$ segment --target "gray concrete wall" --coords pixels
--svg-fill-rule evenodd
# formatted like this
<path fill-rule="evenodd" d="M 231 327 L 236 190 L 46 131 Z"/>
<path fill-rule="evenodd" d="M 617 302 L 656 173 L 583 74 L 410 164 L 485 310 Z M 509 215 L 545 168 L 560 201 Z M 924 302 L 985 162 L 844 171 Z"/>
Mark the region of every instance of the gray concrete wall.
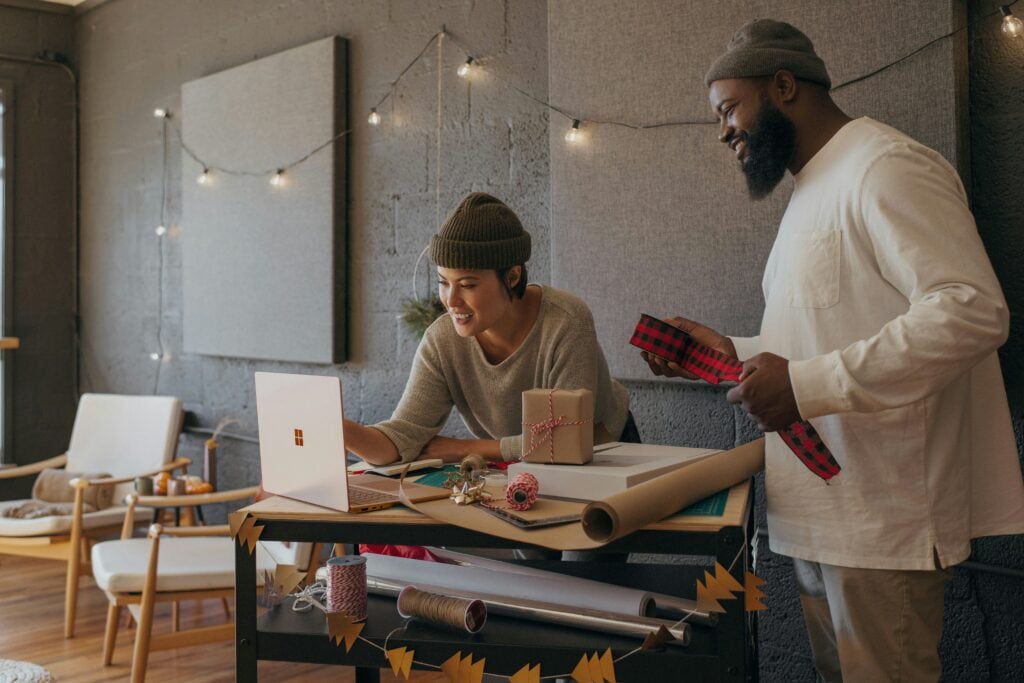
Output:
<path fill-rule="evenodd" d="M 535 248 L 529 267 L 532 280 L 549 282 L 547 111 L 487 75 L 468 83 L 454 74 L 465 55 L 449 40 L 443 51 L 442 153 L 439 161 L 436 145 L 437 59 L 434 47 L 408 72 L 381 112 L 385 120 L 375 129 L 365 124 L 368 111 L 388 90 L 388 85 L 442 26 L 505 79 L 541 98 L 547 91 L 546 3 L 542 1 L 399 0 L 364 2 L 275 1 L 226 2 L 115 0 L 82 15 L 75 26 L 82 83 L 83 181 L 81 284 L 83 317 L 83 388 L 92 390 L 176 394 L 206 427 L 229 415 L 242 420 L 231 429 L 252 435 L 257 431 L 252 376 L 255 370 L 335 373 L 343 379 L 346 415 L 370 423 L 389 416 L 404 386 L 417 341 L 397 321 L 402 299 L 411 295 L 413 265 L 435 228 L 435 171 L 441 170 L 440 207 L 442 218 L 468 191 L 488 191 L 510 203 L 534 237 Z M 182 241 L 188 239 L 190 225 L 180 225 L 180 235 L 160 242 L 152 233 L 160 214 L 162 163 L 160 123 L 150 115 L 156 105 L 178 110 L 181 83 L 336 33 L 349 41 L 349 111 L 355 128 L 350 138 L 348 309 L 350 362 L 332 367 L 247 361 L 182 354 Z M 228 485 L 250 484 L 258 478 L 256 447 L 239 441 L 223 443 L 221 481 Z M 178 225 L 181 215 L 180 146 L 173 138 L 169 147 L 168 221 Z M 159 364 L 149 360 L 158 325 L 171 358 Z M 185 438 L 182 450 L 187 456 L 199 453 L 200 438 Z M 421 294 L 430 278 L 424 261 L 417 277 Z M 159 310 L 161 249 L 163 261 L 163 309 Z"/>
<path fill-rule="evenodd" d="M 12 157 L 8 159 L 8 179 L 13 185 L 13 223 L 6 228 L 10 270 L 6 282 L 9 310 L 4 333 L 21 338 L 22 348 L 5 353 L 6 379 L 11 382 L 7 461 L 25 464 L 65 452 L 77 403 L 75 383 L 74 304 L 75 292 L 74 269 L 74 86 L 67 72 L 56 66 L 34 64 L 0 57 L 0 79 L 12 83 L 14 92 Z M 73 57 L 73 14 L 58 7 L 56 11 L 0 6 L 0 54 L 32 58 L 46 51 Z M 0 483 L 0 498 L 22 497 L 31 488 L 32 480 L 13 480 Z"/>

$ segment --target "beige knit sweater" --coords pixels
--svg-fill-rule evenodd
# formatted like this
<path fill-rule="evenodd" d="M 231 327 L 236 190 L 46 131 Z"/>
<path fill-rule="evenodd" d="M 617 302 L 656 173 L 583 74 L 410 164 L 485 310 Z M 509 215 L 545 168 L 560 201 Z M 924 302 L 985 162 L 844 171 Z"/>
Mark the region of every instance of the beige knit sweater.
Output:
<path fill-rule="evenodd" d="M 495 366 L 489 363 L 475 338 L 461 338 L 446 313 L 428 328 L 418 349 L 404 393 L 390 420 L 372 426 L 386 435 L 395 445 L 403 461 L 415 460 L 425 445 L 442 429 L 453 406 L 458 410 L 470 432 L 480 439 L 499 439 L 503 459 L 508 460 L 521 456 L 521 393 L 534 388 L 588 389 L 594 393 L 595 425 L 602 424 L 609 433 L 617 437 L 625 426 L 629 405 L 628 393 L 623 386 L 611 378 L 605 357 L 597 341 L 591 312 L 583 301 L 567 292 L 550 287 L 543 287 L 540 310 L 533 328 L 521 345 L 511 356 Z"/>

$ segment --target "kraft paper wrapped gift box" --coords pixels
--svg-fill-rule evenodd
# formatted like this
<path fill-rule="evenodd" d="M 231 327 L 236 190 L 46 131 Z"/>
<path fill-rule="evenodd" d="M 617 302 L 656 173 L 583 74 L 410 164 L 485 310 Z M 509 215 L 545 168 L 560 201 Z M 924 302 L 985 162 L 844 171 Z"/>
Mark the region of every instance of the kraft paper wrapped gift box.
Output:
<path fill-rule="evenodd" d="M 585 389 L 572 390 L 554 389 L 533 389 L 522 393 L 523 459 L 529 462 L 569 464 L 586 464 L 593 459 L 593 429 L 594 405 L 592 392 Z"/>

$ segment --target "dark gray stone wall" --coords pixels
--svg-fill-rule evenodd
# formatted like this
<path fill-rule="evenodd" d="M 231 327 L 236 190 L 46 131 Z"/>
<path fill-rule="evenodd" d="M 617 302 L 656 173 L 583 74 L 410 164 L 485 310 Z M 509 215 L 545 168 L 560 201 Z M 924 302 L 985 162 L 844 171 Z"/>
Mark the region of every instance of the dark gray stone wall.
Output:
<path fill-rule="evenodd" d="M 1007 299 L 1011 315 L 1011 337 L 999 352 L 1019 449 L 1024 448 L 1024 183 L 1024 77 L 1024 37 L 1009 39 L 999 31 L 998 1 L 982 0 L 969 3 L 971 27 L 969 34 L 971 183 L 972 202 L 979 229 Z M 976 672 L 993 681 L 1024 681 L 1024 616 L 1021 611 L 1024 580 L 985 573 L 959 571 L 953 590 L 947 593 L 947 611 L 958 610 L 962 634 L 972 643 L 972 650 L 982 659 Z M 974 542 L 971 560 L 1024 571 L 1024 536 L 984 538 Z M 1012 9 L 1018 17 L 1024 16 L 1024 5 L 1017 3 Z M 965 671 L 969 670 L 967 657 L 954 660 Z M 951 645 L 949 633 L 944 638 L 944 646 Z"/>
<path fill-rule="evenodd" d="M 5 353 L 4 362 L 11 383 L 7 461 L 24 464 L 60 454 L 66 449 L 78 399 L 74 382 L 76 355 L 74 340 L 75 273 L 74 190 L 74 86 L 68 73 L 58 66 L 34 64 L 0 57 L 0 79 L 13 84 L 14 104 L 12 111 L 14 133 L 7 178 L 13 185 L 13 223 L 6 227 L 10 271 L 6 280 L 10 307 L 5 334 L 21 338 L 22 348 Z M 45 51 L 73 58 L 73 15 L 67 12 L 0 6 L 0 54 L 33 58 Z M 31 488 L 32 480 L 0 481 L 0 498 L 22 497 Z"/>

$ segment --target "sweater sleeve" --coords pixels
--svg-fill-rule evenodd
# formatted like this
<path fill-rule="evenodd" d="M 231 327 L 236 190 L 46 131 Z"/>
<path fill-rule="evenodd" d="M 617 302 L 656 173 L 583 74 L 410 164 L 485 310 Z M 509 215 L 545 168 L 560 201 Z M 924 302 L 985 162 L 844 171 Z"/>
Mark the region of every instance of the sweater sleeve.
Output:
<path fill-rule="evenodd" d="M 431 342 L 429 331 L 418 347 L 409 378 L 398 405 L 389 420 L 371 426 L 386 435 L 396 447 L 403 462 L 415 460 L 429 441 L 442 429 L 453 406 L 453 401 L 441 368 L 438 348 Z"/>
<path fill-rule="evenodd" d="M 900 142 L 874 162 L 863 177 L 860 194 L 862 234 L 854 238 L 869 240 L 881 276 L 908 299 L 908 310 L 885 324 L 876 334 L 824 355 L 790 363 L 790 376 L 801 415 L 806 418 L 845 412 L 872 412 L 910 404 L 938 391 L 998 348 L 1008 336 L 1008 312 L 1006 302 L 980 239 L 962 187 L 952 167 Z"/>

